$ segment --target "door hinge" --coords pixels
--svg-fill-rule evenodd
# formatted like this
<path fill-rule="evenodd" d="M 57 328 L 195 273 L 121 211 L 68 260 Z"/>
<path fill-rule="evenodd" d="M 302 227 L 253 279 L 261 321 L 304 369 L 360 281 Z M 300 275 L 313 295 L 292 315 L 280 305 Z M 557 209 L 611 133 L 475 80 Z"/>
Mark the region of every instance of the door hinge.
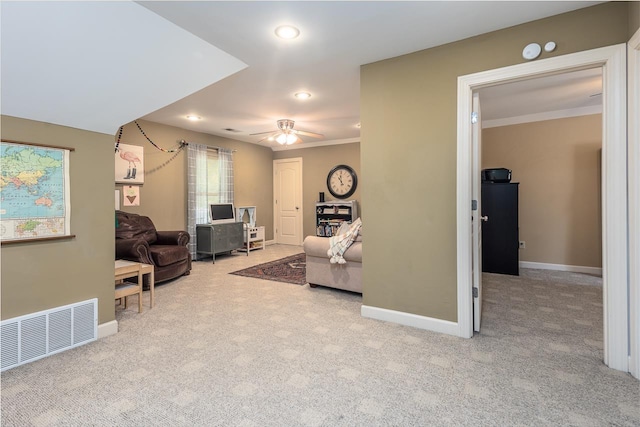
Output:
<path fill-rule="evenodd" d="M 478 205 L 477 200 L 472 200 L 472 211 L 476 211 L 478 209 L 477 206 Z"/>
<path fill-rule="evenodd" d="M 473 287 L 472 290 L 473 297 L 476 298 L 478 297 L 478 289 L 477 287 Z"/>
<path fill-rule="evenodd" d="M 476 124 L 478 121 L 478 113 L 476 112 L 472 112 L 471 115 L 471 122 L 472 124 Z"/>

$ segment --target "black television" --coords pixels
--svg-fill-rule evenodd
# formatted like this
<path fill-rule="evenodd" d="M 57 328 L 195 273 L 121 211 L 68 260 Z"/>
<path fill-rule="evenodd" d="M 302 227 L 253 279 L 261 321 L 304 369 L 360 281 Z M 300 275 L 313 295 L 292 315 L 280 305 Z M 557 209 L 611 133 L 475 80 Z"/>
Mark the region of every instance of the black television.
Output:
<path fill-rule="evenodd" d="M 231 223 L 235 222 L 235 211 L 234 207 L 232 203 L 219 203 L 217 204 L 211 204 L 210 207 L 211 224 Z"/>

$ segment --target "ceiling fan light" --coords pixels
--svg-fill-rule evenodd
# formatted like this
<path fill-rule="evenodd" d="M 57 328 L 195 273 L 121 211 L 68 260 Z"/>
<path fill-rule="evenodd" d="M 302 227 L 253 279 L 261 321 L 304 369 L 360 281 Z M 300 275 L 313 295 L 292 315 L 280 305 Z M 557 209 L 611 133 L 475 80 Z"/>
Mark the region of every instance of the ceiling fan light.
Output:
<path fill-rule="evenodd" d="M 282 145 L 288 144 L 287 143 L 287 135 L 283 133 L 282 133 L 275 138 L 278 143 Z"/>
<path fill-rule="evenodd" d="M 296 135 L 292 134 L 287 134 L 286 137 L 286 144 L 289 145 L 290 145 L 296 142 L 298 138 L 297 137 Z"/>

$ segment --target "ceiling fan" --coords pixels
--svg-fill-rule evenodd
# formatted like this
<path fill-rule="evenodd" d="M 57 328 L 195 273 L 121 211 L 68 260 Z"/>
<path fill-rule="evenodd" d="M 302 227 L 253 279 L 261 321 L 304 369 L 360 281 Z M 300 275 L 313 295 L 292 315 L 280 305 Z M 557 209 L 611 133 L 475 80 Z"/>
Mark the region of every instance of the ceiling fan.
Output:
<path fill-rule="evenodd" d="M 288 119 L 277 120 L 278 131 L 272 131 L 249 134 L 252 136 L 270 134 L 257 142 L 261 142 L 267 140 L 271 141 L 274 140 L 282 145 L 290 145 L 300 140 L 301 140 L 300 135 L 313 137 L 316 138 L 323 138 L 325 135 L 311 132 L 293 129 L 295 121 Z"/>

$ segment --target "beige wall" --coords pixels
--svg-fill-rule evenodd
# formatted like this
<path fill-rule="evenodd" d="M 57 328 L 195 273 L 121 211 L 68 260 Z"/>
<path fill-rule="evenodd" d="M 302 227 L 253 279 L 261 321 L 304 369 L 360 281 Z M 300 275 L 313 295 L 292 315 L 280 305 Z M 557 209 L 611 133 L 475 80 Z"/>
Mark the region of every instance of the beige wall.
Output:
<path fill-rule="evenodd" d="M 525 62 L 521 55 L 523 47 L 532 42 L 544 43 L 553 39 L 559 47 L 552 53 L 543 53 L 543 58 L 626 42 L 628 38 L 628 5 L 624 3 L 608 3 L 474 37 L 458 42 L 363 66 L 361 70 L 361 145 L 362 175 L 367 182 L 362 187 L 362 200 L 366 208 L 367 241 L 363 249 L 363 302 L 367 305 L 457 322 L 456 265 L 456 113 L 458 76 Z"/>
<path fill-rule="evenodd" d="M 319 192 L 325 192 L 325 202 L 334 199 L 329 192 L 326 183 L 328 173 L 335 165 L 344 164 L 353 167 L 358 178 L 358 185 L 354 194 L 348 199 L 358 201 L 358 213 L 362 217 L 362 207 L 360 193 L 362 186 L 362 179 L 360 171 L 360 143 L 353 143 L 310 148 L 294 149 L 273 152 L 273 160 L 299 157 L 303 159 L 303 230 L 304 236 L 315 235 L 316 231 L 315 218 L 315 204 L 318 200 Z"/>
<path fill-rule="evenodd" d="M 257 214 L 257 225 L 265 225 L 265 236 L 267 240 L 273 239 L 273 212 L 272 203 L 273 185 L 272 150 L 266 147 L 147 121 L 139 120 L 138 122 L 148 137 L 159 146 L 165 149 L 175 148 L 180 140 L 236 150 L 233 155 L 234 173 L 234 206 L 256 206 Z M 149 216 L 159 230 L 186 229 L 187 181 L 187 154 L 185 150 L 177 154 L 163 152 L 152 146 L 140 132 L 134 122 L 124 126 L 121 143 L 144 146 L 145 181 L 140 190 L 141 205 L 137 207 L 121 207 L 122 210 Z M 122 185 L 117 184 L 115 188 L 121 189 Z"/>
<path fill-rule="evenodd" d="M 1 116 L 1 137 L 5 139 L 70 147 L 75 149 L 70 155 L 71 232 L 77 236 L 69 240 L 22 243 L 2 246 L 1 267 L 1 308 L 3 320 L 98 297 L 99 324 L 115 320 L 113 270 L 114 250 L 113 175 L 114 168 L 113 151 L 113 136 L 11 117 Z"/>
<path fill-rule="evenodd" d="M 640 1 L 633 1 L 629 3 L 629 19 L 628 23 L 629 27 L 628 37 L 631 38 L 640 27 Z"/>
<path fill-rule="evenodd" d="M 512 182 L 519 182 L 519 238 L 526 243 L 525 249 L 520 249 L 520 261 L 594 267 L 602 267 L 601 219 L 600 210 L 600 151 L 602 144 L 602 115 L 591 115 L 484 129 L 482 135 L 482 168 L 505 167 L 512 170 Z"/>

